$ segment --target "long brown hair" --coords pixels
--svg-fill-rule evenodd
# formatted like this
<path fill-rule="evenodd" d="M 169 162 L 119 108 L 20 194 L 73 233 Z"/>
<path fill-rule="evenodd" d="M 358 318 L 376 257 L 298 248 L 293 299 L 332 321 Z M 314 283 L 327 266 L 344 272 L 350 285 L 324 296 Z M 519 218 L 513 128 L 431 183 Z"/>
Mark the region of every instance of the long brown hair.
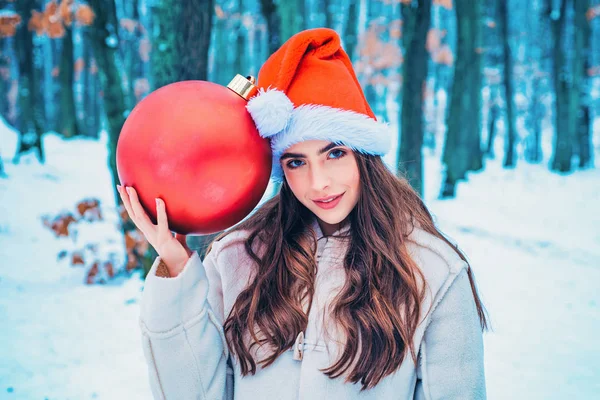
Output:
<path fill-rule="evenodd" d="M 447 243 L 466 261 L 461 251 L 444 237 L 435 226 L 431 215 L 418 195 L 410 186 L 406 179 L 399 178 L 389 171 L 379 156 L 364 155 L 355 153 L 361 181 L 358 203 L 349 215 L 351 236 L 344 262 L 346 281 L 335 301 L 331 314 L 347 339 L 342 355 L 336 363 L 322 371 L 331 378 L 341 376 L 354 364 L 345 381 L 362 383 L 361 391 L 373 387 L 383 378 L 398 369 L 409 350 L 416 364 L 415 349 L 411 345 L 419 320 L 422 302 L 424 298 L 423 275 L 408 253 L 406 240 L 416 225 Z M 224 329 L 230 350 L 240 361 L 242 375 L 256 374 L 256 363 L 250 352 L 253 346 L 268 344 L 274 352 L 259 362 L 264 368 L 273 363 L 279 355 L 291 348 L 299 332 L 307 330 L 308 319 L 301 302 L 306 301 L 311 310 L 317 266 L 315 260 L 316 238 L 306 226 L 313 214 L 296 199 L 284 180 L 279 194 L 267 201 L 251 216 L 216 240 L 236 230 L 245 230 L 250 232 L 245 241 L 246 252 L 256 262 L 257 272 L 253 281 L 241 292 L 224 324 Z M 470 265 L 467 270 L 482 329 L 487 329 L 487 322 L 482 304 L 477 293 Z M 244 339 L 247 334 L 254 340 L 249 348 Z M 257 245 L 263 250 L 256 253 Z M 259 339 L 256 329 L 262 334 Z"/>

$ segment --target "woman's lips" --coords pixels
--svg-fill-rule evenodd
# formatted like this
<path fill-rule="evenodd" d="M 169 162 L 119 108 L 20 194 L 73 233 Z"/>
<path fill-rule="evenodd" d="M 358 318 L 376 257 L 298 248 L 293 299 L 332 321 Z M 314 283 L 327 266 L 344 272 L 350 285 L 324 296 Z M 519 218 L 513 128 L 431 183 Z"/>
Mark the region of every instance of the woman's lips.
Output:
<path fill-rule="evenodd" d="M 313 200 L 316 205 L 323 209 L 331 209 L 333 208 L 338 204 L 345 193 L 345 192 L 332 199 L 334 200 L 323 202 L 325 201 Z"/>

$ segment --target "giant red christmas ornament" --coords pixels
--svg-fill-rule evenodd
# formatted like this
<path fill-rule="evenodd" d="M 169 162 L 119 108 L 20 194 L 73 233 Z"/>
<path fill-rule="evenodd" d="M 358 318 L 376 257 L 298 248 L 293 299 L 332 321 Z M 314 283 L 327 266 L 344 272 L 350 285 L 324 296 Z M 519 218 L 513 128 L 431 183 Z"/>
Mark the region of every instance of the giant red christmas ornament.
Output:
<path fill-rule="evenodd" d="M 155 198 L 159 197 L 165 201 L 170 230 L 183 234 L 206 234 L 216 232 L 232 226 L 248 215 L 261 199 L 268 184 L 271 171 L 272 155 L 268 139 L 260 137 L 253 121 L 246 108 L 247 99 L 255 88 L 252 82 L 238 75 L 227 87 L 204 81 L 183 81 L 167 85 L 151 93 L 132 110 L 121 131 L 116 150 L 117 169 L 121 185 L 135 187 L 144 209 L 156 224 Z"/>

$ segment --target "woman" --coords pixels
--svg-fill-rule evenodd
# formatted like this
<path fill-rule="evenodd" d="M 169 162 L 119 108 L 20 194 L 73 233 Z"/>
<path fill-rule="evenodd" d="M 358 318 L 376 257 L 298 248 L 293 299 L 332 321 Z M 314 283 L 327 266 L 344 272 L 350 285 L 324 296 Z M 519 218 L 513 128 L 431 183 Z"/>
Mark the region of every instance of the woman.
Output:
<path fill-rule="evenodd" d="M 153 395 L 158 399 L 482 399 L 486 398 L 483 362 L 482 330 L 487 326 L 470 267 L 461 252 L 437 230 L 426 207 L 405 180 L 396 178 L 380 159 L 389 147 L 389 128 L 375 120 L 335 31 L 317 28 L 296 34 L 265 62 L 258 76 L 259 92 L 247 105 L 261 135 L 270 138 L 273 154 L 273 178 L 282 180 L 281 192 L 259 208 L 254 214 L 215 240 L 203 261 L 185 245 L 185 237 L 169 233 L 166 204 L 157 198 L 157 224 L 153 225 L 143 210 L 133 188 L 119 188 L 126 210 L 159 255 L 148 275 L 142 300 L 140 325 Z"/>

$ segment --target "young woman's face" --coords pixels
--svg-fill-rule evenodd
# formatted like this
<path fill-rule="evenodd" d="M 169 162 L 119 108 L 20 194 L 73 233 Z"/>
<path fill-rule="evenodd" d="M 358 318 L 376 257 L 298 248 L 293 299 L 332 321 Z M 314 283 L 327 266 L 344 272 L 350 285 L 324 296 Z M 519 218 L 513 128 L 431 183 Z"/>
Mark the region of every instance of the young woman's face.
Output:
<path fill-rule="evenodd" d="M 344 221 L 358 202 L 360 178 L 356 158 L 352 150 L 348 147 L 321 140 L 309 140 L 294 145 L 288 148 L 281 157 L 280 161 L 288 184 L 296 198 L 318 217 L 324 234 L 328 235 L 334 232 L 339 226 L 340 222 Z"/>

